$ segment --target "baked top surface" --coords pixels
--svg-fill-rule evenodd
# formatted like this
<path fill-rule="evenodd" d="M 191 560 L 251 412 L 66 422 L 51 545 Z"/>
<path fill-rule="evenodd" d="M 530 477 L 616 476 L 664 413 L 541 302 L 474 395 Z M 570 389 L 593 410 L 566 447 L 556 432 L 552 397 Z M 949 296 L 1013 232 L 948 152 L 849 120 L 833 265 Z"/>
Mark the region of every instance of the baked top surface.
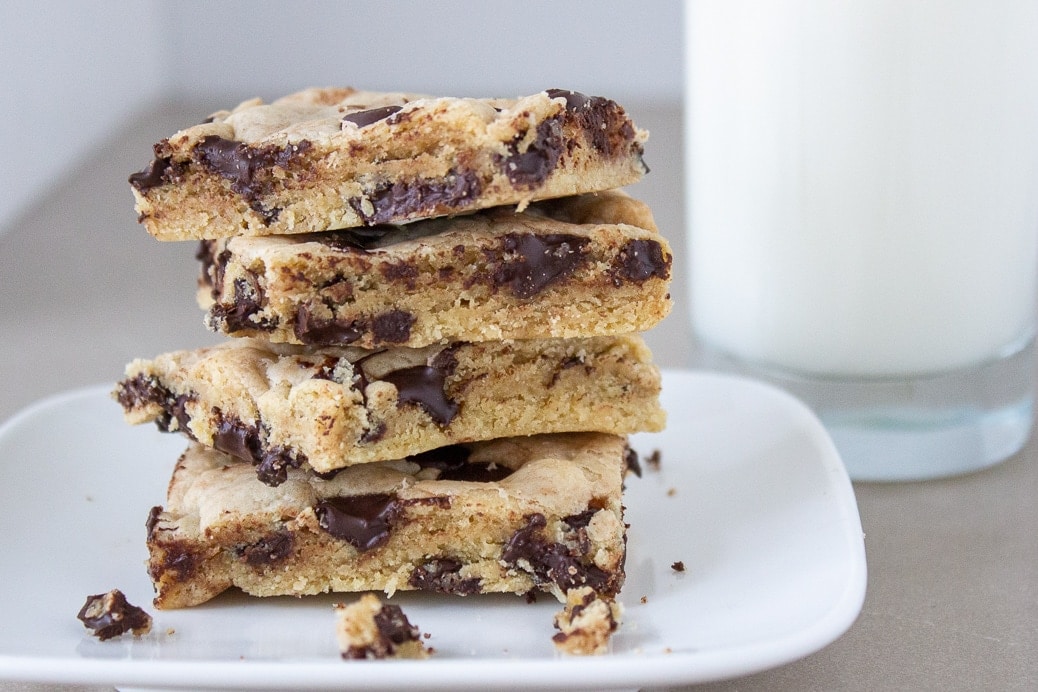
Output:
<path fill-rule="evenodd" d="M 153 235 L 163 240 L 299 233 L 428 218 L 506 204 L 516 204 L 621 187 L 639 180 L 647 170 L 641 158 L 647 134 L 636 127 L 620 105 L 608 99 L 553 89 L 517 99 L 432 98 L 331 88 L 306 90 L 266 104 L 254 99 L 178 132 L 155 145 L 155 158 L 147 168 L 130 176 L 140 220 Z"/>

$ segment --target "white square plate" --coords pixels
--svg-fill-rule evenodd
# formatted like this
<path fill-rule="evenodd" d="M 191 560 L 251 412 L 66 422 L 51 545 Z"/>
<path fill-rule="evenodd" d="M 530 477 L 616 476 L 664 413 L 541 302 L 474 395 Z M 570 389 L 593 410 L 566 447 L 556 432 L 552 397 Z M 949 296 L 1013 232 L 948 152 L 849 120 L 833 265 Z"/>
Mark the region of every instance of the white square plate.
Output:
<path fill-rule="evenodd" d="M 210 688 L 482 689 L 519 686 L 527 689 L 616 688 L 701 682 L 739 676 L 783 664 L 817 651 L 840 636 L 858 616 L 865 593 L 866 571 L 862 532 L 852 488 L 831 440 L 812 413 L 790 396 L 757 382 L 698 372 L 666 371 L 663 400 L 670 417 L 665 433 L 633 436 L 632 444 L 644 457 L 659 449 L 661 467 L 628 480 L 625 500 L 629 533 L 624 622 L 607 655 L 586 658 L 558 656 L 551 642 L 552 616 L 561 606 L 545 595 L 532 605 L 515 596 L 455 597 L 403 592 L 393 597 L 437 651 L 429 661 L 342 661 L 334 644 L 332 604 L 354 596 L 253 599 L 234 592 L 187 611 L 157 611 L 149 605 L 153 592 L 145 570 L 144 523 L 151 506 L 161 504 L 173 463 L 186 446 L 182 437 L 126 425 L 106 386 L 69 392 L 38 403 L 0 426 L 0 556 L 0 613 L 0 679 L 62 683 Z M 99 642 L 75 618 L 87 595 L 118 588 L 155 617 L 151 634 Z"/>

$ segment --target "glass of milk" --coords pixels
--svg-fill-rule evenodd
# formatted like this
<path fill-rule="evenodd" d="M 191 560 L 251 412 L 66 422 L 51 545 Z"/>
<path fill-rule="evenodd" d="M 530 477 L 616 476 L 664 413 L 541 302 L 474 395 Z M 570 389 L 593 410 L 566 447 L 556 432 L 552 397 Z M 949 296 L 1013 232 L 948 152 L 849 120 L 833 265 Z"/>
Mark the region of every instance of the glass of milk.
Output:
<path fill-rule="evenodd" d="M 1010 457 L 1026 442 L 1032 423 L 1036 270 L 1038 263 L 1038 2 L 1031 0 L 692 0 L 686 4 L 686 161 L 692 319 L 705 366 L 737 370 L 781 385 L 811 405 L 827 426 L 853 478 L 861 480 L 925 479 L 976 470 Z"/>

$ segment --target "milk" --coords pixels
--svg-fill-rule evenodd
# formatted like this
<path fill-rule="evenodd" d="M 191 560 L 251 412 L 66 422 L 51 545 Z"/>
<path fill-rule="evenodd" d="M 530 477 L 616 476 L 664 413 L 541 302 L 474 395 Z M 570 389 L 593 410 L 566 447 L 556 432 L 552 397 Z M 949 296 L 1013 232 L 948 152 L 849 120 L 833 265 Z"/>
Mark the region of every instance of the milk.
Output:
<path fill-rule="evenodd" d="M 802 373 L 858 377 L 895 376 L 946 371 L 989 361 L 1029 338 L 1033 326 L 1038 228 L 1038 1 L 802 0 L 694 0 L 687 5 L 687 126 L 691 293 L 694 325 L 702 342 L 740 358 Z"/>

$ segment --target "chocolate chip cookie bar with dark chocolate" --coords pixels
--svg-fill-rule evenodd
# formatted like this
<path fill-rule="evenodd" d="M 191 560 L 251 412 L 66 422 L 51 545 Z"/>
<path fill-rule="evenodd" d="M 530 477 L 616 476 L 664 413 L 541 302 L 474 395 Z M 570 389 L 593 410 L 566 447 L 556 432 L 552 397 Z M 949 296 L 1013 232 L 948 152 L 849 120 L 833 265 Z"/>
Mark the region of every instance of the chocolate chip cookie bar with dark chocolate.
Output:
<path fill-rule="evenodd" d="M 353 466 L 326 476 L 304 469 L 288 469 L 286 481 L 275 488 L 254 482 L 249 464 L 192 442 L 175 467 L 164 507 L 154 507 L 147 522 L 148 566 L 156 591 L 155 605 L 163 610 L 201 604 L 233 586 L 255 596 L 297 595 L 338 592 L 421 590 L 458 595 L 544 591 L 564 602 L 568 591 L 588 587 L 598 597 L 612 601 L 624 582 L 625 534 L 621 489 L 632 453 L 623 437 L 597 433 L 569 433 L 492 440 L 448 447 L 398 460 Z"/>
<path fill-rule="evenodd" d="M 660 375 L 643 340 L 637 335 L 589 338 L 451 343 L 419 349 L 400 348 L 370 351 L 347 347 L 305 347 L 273 344 L 255 339 L 234 339 L 210 348 L 174 352 L 130 363 L 114 393 L 130 423 L 156 422 L 161 430 L 178 431 L 201 443 L 255 463 L 260 479 L 271 485 L 283 481 L 287 467 L 307 465 L 321 473 L 356 464 L 399 458 L 458 442 L 550 432 L 593 431 L 621 434 L 662 430 L 666 417 L 659 403 Z"/>
<path fill-rule="evenodd" d="M 669 289 L 672 254 L 666 241 L 657 231 L 648 206 L 616 191 L 534 203 L 518 214 L 514 207 L 498 207 L 464 216 L 298 236 L 240 237 L 202 242 L 199 256 L 203 263 L 199 294 L 209 328 L 233 336 L 261 336 L 275 342 L 315 345 L 350 344 L 365 348 L 396 346 L 420 347 L 441 342 L 574 337 L 647 331 L 666 316 L 671 307 Z"/>
<path fill-rule="evenodd" d="M 554 89 L 515 99 L 475 99 L 361 91 L 350 88 L 311 88 L 266 104 L 256 99 L 217 113 L 203 123 L 186 128 L 155 144 L 152 164 L 129 177 L 140 221 L 152 235 L 164 241 L 300 233 L 401 222 L 470 211 L 500 205 L 527 205 L 530 201 L 612 189 L 638 181 L 647 170 L 641 158 L 647 133 L 637 128 L 620 105 L 609 99 Z"/>

